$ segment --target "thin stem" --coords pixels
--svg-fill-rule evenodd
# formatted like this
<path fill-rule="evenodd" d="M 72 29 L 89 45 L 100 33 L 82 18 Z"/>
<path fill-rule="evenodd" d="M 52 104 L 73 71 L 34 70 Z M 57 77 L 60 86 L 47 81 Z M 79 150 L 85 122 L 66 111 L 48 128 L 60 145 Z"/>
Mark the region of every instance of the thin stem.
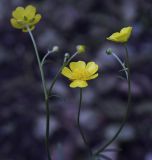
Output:
<path fill-rule="evenodd" d="M 49 121 L 50 117 L 49 108 L 49 101 L 48 94 L 45 82 L 44 74 L 43 69 L 41 65 L 41 63 L 38 51 L 36 43 L 32 33 L 29 27 L 30 26 L 26 26 L 29 34 L 31 38 L 35 51 L 39 67 L 41 77 L 43 88 L 45 98 L 46 112 L 46 140 L 45 138 L 46 143 L 46 147 L 48 160 L 51 160 L 51 158 L 49 150 Z"/>
<path fill-rule="evenodd" d="M 27 29 L 32 41 L 35 51 L 38 63 L 41 76 L 42 82 L 44 93 L 45 99 L 47 99 L 47 91 L 45 83 L 44 74 L 43 70 L 41 66 L 41 63 L 38 51 L 36 43 L 32 33 L 28 25 L 27 28 Z"/>
<path fill-rule="evenodd" d="M 48 51 L 43 58 L 41 62 L 41 66 L 43 66 L 46 59 L 52 52 L 53 54 L 53 51 Z"/>
<path fill-rule="evenodd" d="M 78 53 L 79 52 L 75 52 L 68 60 L 66 63 L 67 66 L 68 64 Z"/>
<path fill-rule="evenodd" d="M 51 85 L 49 89 L 49 97 L 51 95 L 52 91 L 52 90 L 57 79 L 65 65 L 64 63 L 59 69 L 55 76 L 54 77 L 52 81 Z"/>
<path fill-rule="evenodd" d="M 63 62 L 63 64 L 59 69 L 52 81 L 51 85 L 48 92 L 47 93 L 47 97 L 45 103 L 46 101 L 46 113 L 47 117 L 46 122 L 46 147 L 48 155 L 48 159 L 51 160 L 51 157 L 49 153 L 49 142 L 48 144 L 49 138 L 49 121 L 50 117 L 49 110 L 49 98 L 52 92 L 52 90 L 56 82 L 56 81 L 62 70 L 67 64 L 68 66 L 68 63 L 78 54 L 77 52 L 69 58 L 67 62 Z M 41 66 L 43 65 L 43 61 L 42 59 Z M 44 61 L 45 59 L 45 58 L 48 56 L 44 57 Z"/>
<path fill-rule="evenodd" d="M 46 136 L 45 140 L 47 153 L 48 160 L 51 160 L 51 157 L 49 149 L 49 131 L 50 121 L 49 122 L 50 118 L 49 104 L 49 100 L 48 97 L 45 101 L 46 109 Z"/>
<path fill-rule="evenodd" d="M 80 94 L 79 105 L 77 119 L 77 125 L 80 132 L 80 133 L 85 145 L 86 145 L 91 156 L 92 158 L 93 154 L 92 151 L 88 143 L 86 138 L 85 138 L 84 134 L 80 125 L 80 115 L 82 104 L 82 88 L 80 88 Z"/>
<path fill-rule="evenodd" d="M 122 130 L 125 125 L 128 118 L 131 105 L 131 86 L 130 71 L 130 66 L 128 52 L 126 45 L 125 44 L 126 59 L 126 63 L 128 70 L 127 69 L 128 75 L 128 98 L 127 109 L 126 114 L 120 126 L 120 127 L 112 139 L 109 141 L 101 148 L 95 153 L 97 155 L 101 152 L 112 143 L 113 143 L 113 140 L 114 142 Z"/>
<path fill-rule="evenodd" d="M 124 64 L 117 55 L 113 52 L 112 53 L 112 54 L 117 60 L 120 64 L 125 72 L 127 80 L 128 80 L 128 73 Z"/>
<path fill-rule="evenodd" d="M 53 79 L 51 85 L 49 89 L 49 95 L 51 95 L 52 91 L 53 88 L 55 83 L 63 68 L 68 65 L 68 64 L 78 53 L 77 52 L 71 56 L 68 60 L 67 62 L 63 62 L 62 66 L 61 66 L 56 74 Z"/>

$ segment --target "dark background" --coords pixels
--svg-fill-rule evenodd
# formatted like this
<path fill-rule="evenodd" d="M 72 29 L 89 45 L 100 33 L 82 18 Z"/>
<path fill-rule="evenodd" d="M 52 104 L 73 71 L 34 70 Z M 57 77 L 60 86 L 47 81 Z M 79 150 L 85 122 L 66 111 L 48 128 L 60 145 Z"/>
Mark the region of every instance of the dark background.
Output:
<path fill-rule="evenodd" d="M 122 58 L 124 57 L 124 49 L 122 45 L 112 43 L 106 40 L 106 37 L 125 26 L 133 26 L 133 33 L 128 43 L 131 65 L 132 103 L 132 107 L 129 119 L 121 134 L 116 141 L 112 144 L 110 148 L 122 148 L 121 152 L 105 153 L 114 160 L 152 160 L 152 62 L 152 0 L 104 0 L 65 0 L 1 0 L 0 3 L 0 160 L 46 160 L 46 155 L 44 142 L 45 136 L 45 108 L 40 76 L 36 59 L 32 44 L 29 35 L 11 27 L 10 23 L 11 13 L 17 6 L 25 6 L 29 4 L 35 5 L 42 15 L 42 19 L 33 32 L 37 42 L 41 58 L 43 57 L 45 53 L 55 45 L 59 45 L 60 51 L 49 58 L 49 63 L 45 65 L 46 76 L 48 85 L 63 61 L 64 54 L 67 52 L 74 54 L 76 45 L 81 44 L 85 44 L 87 48 L 86 54 L 79 55 L 75 60 L 95 61 L 100 67 L 100 74 L 99 78 L 89 82 L 89 86 L 83 91 L 83 108 L 81 114 L 81 123 L 84 131 L 89 141 L 91 147 L 95 149 L 115 134 L 126 111 L 127 99 L 127 82 L 118 78 L 119 72 L 121 68 L 114 58 L 105 54 L 106 49 L 110 47 Z M 76 125 L 76 119 L 78 107 L 79 89 L 72 89 L 68 87 L 69 81 L 62 76 L 60 76 L 52 93 L 59 96 L 51 99 L 50 140 L 50 150 L 53 156 L 53 160 L 77 160 L 86 159 L 86 150 Z"/>

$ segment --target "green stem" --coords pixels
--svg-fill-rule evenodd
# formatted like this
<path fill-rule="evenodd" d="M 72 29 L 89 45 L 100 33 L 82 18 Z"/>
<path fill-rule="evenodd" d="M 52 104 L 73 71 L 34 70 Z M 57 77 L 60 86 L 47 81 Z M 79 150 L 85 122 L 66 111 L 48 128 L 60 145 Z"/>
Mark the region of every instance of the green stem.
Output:
<path fill-rule="evenodd" d="M 27 25 L 27 29 L 32 41 L 35 51 L 38 63 L 41 76 L 42 82 L 44 93 L 45 99 L 47 99 L 47 91 L 45 83 L 44 74 L 43 70 L 41 66 L 41 63 L 38 51 L 36 43 L 32 33 L 29 27 Z"/>
<path fill-rule="evenodd" d="M 46 121 L 46 139 L 45 139 L 47 154 L 48 160 L 51 160 L 51 157 L 49 149 L 49 129 L 50 121 L 49 122 L 50 118 L 49 103 L 49 99 L 48 97 L 45 101 L 46 109 L 46 118 L 47 116 Z"/>
<path fill-rule="evenodd" d="M 77 123 L 78 128 L 80 132 L 80 133 L 85 145 L 86 145 L 91 156 L 92 158 L 93 154 L 92 151 L 88 143 L 86 138 L 85 138 L 84 134 L 80 125 L 80 115 L 82 104 L 82 88 L 80 88 L 80 93 L 79 106 L 78 110 Z"/>
<path fill-rule="evenodd" d="M 68 65 L 68 64 L 78 53 L 77 52 L 71 56 L 68 60 L 67 62 L 63 62 L 62 66 L 61 66 L 53 79 L 51 85 L 49 89 L 49 95 L 51 95 L 52 91 L 53 88 L 55 83 L 63 68 Z"/>
<path fill-rule="evenodd" d="M 53 54 L 53 51 L 48 51 L 43 58 L 41 62 L 41 66 L 43 66 L 46 59 L 52 52 Z"/>
<path fill-rule="evenodd" d="M 126 75 L 127 81 L 128 79 L 128 73 L 124 64 L 117 55 L 113 52 L 112 51 L 112 55 L 115 57 L 122 67 Z"/>
<path fill-rule="evenodd" d="M 126 114 L 120 126 L 120 127 L 112 139 L 109 141 L 101 148 L 94 154 L 97 155 L 101 152 L 112 143 L 113 143 L 113 140 L 114 142 L 122 130 L 125 125 L 129 115 L 131 104 L 131 86 L 130 71 L 130 66 L 128 52 L 126 45 L 125 44 L 126 59 L 126 63 L 128 70 L 127 69 L 128 75 L 128 98 L 127 109 Z"/>
<path fill-rule="evenodd" d="M 38 51 L 36 43 L 32 33 L 29 27 L 30 26 L 26 26 L 29 34 L 31 38 L 35 51 L 39 67 L 41 77 L 43 88 L 45 100 L 46 110 L 46 141 L 45 139 L 46 143 L 46 148 L 47 152 L 48 160 L 51 160 L 51 157 L 49 151 L 49 121 L 50 117 L 49 108 L 49 101 L 48 94 L 45 82 L 44 74 L 43 69 L 41 65 L 41 63 Z"/>
<path fill-rule="evenodd" d="M 54 77 L 52 81 L 51 85 L 49 89 L 49 97 L 51 95 L 52 91 L 53 88 L 55 84 L 57 79 L 61 72 L 64 67 L 64 63 L 59 69 L 55 76 Z"/>

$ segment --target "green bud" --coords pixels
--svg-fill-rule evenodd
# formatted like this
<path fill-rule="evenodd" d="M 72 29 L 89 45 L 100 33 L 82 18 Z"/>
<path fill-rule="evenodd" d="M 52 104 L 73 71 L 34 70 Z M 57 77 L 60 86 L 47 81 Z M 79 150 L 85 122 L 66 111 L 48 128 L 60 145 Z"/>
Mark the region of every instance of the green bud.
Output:
<path fill-rule="evenodd" d="M 106 51 L 107 56 L 108 55 L 111 55 L 112 53 L 112 49 L 110 48 L 109 47 Z"/>
<path fill-rule="evenodd" d="M 78 54 L 83 53 L 87 50 L 86 49 L 85 45 L 77 45 L 76 47 L 77 53 L 80 53 Z"/>

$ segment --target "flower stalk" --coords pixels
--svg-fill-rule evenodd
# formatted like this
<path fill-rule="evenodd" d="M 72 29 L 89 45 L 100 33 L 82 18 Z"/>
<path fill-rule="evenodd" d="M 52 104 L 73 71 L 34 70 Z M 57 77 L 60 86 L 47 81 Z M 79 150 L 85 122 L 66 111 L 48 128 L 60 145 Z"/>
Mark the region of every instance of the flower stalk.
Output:
<path fill-rule="evenodd" d="M 61 67 L 60 67 L 58 71 L 54 77 L 50 86 L 49 90 L 47 90 L 46 85 L 45 79 L 44 76 L 43 66 L 46 59 L 50 54 L 54 52 L 54 50 L 53 50 L 49 52 L 43 57 L 42 62 L 40 59 L 38 49 L 33 35 L 28 25 L 26 27 L 32 41 L 35 51 L 37 59 L 40 72 L 43 88 L 45 100 L 46 112 L 46 136 L 45 141 L 47 154 L 48 160 L 52 160 L 51 157 L 49 149 L 49 132 L 50 120 L 49 122 L 50 117 L 49 100 L 50 97 L 52 93 L 52 90 L 57 80 L 57 79 L 61 72 L 64 67 L 78 54 L 77 52 L 72 55 L 65 63 L 64 61 Z"/>
<path fill-rule="evenodd" d="M 49 122 L 50 124 L 49 118 L 50 120 L 49 102 L 49 96 L 47 90 L 45 81 L 44 74 L 40 59 L 36 43 L 32 33 L 28 25 L 27 28 L 27 29 L 32 41 L 35 51 L 37 59 L 40 72 L 42 82 L 44 94 L 45 99 L 46 111 L 46 140 L 45 138 L 46 148 L 48 160 L 52 160 L 51 157 L 49 150 L 49 124 L 50 126 Z"/>
<path fill-rule="evenodd" d="M 84 143 L 86 146 L 88 150 L 91 157 L 93 156 L 92 150 L 91 149 L 85 136 L 81 127 L 80 122 L 80 115 L 82 104 L 82 88 L 80 88 L 80 92 L 79 105 L 77 119 L 77 125 L 82 138 Z"/>
<path fill-rule="evenodd" d="M 125 72 L 126 78 L 128 81 L 128 74 L 127 69 L 129 69 L 125 67 L 125 65 L 117 55 L 113 52 L 112 51 L 112 55 L 115 57 L 122 67 L 124 72 Z"/>
<path fill-rule="evenodd" d="M 35 51 L 37 59 L 40 72 L 41 76 L 42 83 L 44 92 L 45 99 L 47 99 L 47 91 L 45 83 L 44 75 L 43 68 L 42 68 L 40 59 L 37 47 L 35 40 L 31 31 L 28 25 L 26 26 L 29 34 L 31 38 Z"/>
<path fill-rule="evenodd" d="M 128 80 L 127 78 L 128 86 L 128 96 L 127 109 L 126 114 L 120 126 L 120 127 L 116 133 L 110 141 L 109 141 L 103 146 L 98 150 L 96 151 L 95 155 L 97 155 L 104 151 L 110 144 L 114 142 L 124 127 L 127 121 L 129 115 L 131 104 L 131 85 L 130 70 L 130 65 L 128 51 L 126 44 L 123 46 L 125 47 L 126 61 L 126 65 L 128 69 L 127 70 Z"/>
<path fill-rule="evenodd" d="M 64 61 L 62 65 L 59 69 L 55 76 L 54 77 L 50 86 L 49 91 L 49 97 L 51 95 L 52 91 L 53 88 L 56 81 L 58 77 L 62 71 L 64 67 L 66 67 L 69 63 L 78 53 L 77 52 L 75 53 L 68 59 L 66 60 L 68 61 Z"/>
<path fill-rule="evenodd" d="M 53 49 L 50 51 L 49 51 L 46 53 L 41 61 L 41 66 L 43 67 L 44 64 L 46 59 L 47 59 L 48 56 L 55 52 Z"/>

